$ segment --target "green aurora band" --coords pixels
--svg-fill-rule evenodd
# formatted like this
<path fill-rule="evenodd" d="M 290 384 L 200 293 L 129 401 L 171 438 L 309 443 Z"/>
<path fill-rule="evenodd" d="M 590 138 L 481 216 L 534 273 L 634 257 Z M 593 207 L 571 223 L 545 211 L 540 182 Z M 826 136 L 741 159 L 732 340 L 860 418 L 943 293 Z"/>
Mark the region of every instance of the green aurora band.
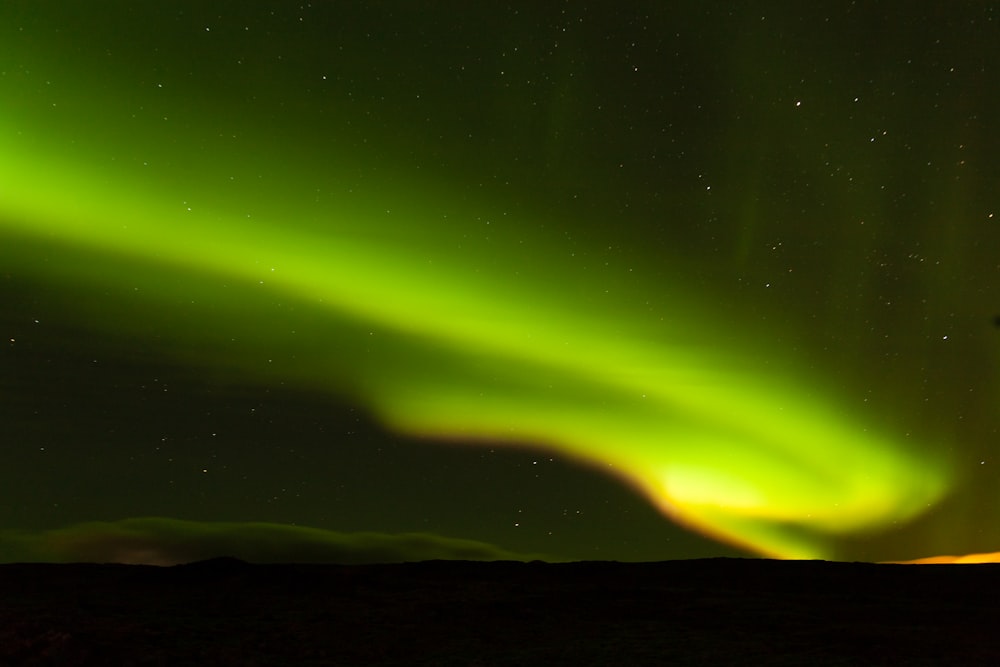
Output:
<path fill-rule="evenodd" d="M 802 390 L 802 378 L 761 361 L 759 342 L 724 339 L 710 301 L 687 286 L 642 285 L 639 277 L 610 281 L 585 271 L 538 224 L 520 214 L 505 217 L 494 204 L 467 201 L 428 178 L 382 168 L 378 177 L 357 178 L 355 157 L 324 158 L 295 135 L 241 121 L 236 142 L 221 128 L 240 111 L 186 102 L 168 118 L 154 111 L 156 90 L 139 102 L 106 87 L 96 97 L 89 89 L 97 82 L 60 80 L 59 106 L 49 105 L 34 76 L 3 78 L 3 97 L 26 101 L 0 118 L 0 255 L 6 265 L 79 295 L 81 313 L 110 335 L 142 335 L 154 327 L 160 346 L 184 361 L 250 378 L 285 380 L 363 405 L 393 430 L 417 436 L 549 448 L 622 478 L 672 519 L 716 538 L 774 557 L 828 557 L 836 537 L 880 529 L 913 518 L 937 502 L 951 486 L 948 466 L 839 416 L 834 400 Z M 496 231 L 462 234 L 469 219 L 488 209 Z M 120 106 L 149 109 L 147 116 L 130 123 L 105 113 Z M 197 326 L 179 314 L 198 311 Z M 275 321 L 274 312 L 288 312 L 289 321 Z"/>

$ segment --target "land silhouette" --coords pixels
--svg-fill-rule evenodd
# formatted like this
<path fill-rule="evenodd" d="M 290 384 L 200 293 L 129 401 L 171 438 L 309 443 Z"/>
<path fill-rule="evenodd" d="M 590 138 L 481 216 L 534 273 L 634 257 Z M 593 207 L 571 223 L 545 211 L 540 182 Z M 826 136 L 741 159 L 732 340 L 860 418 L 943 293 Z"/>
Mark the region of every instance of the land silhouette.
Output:
<path fill-rule="evenodd" d="M 1000 583 L 1000 565 L 897 565 L 742 559 L 713 559 L 648 563 L 576 562 L 572 563 L 436 561 L 378 565 L 263 565 L 222 558 L 168 567 L 107 564 L 9 564 L 0 566 L 0 665 L 429 665 L 456 666 L 573 665 L 949 665 L 1000 664 L 1000 609 L 996 604 Z"/>

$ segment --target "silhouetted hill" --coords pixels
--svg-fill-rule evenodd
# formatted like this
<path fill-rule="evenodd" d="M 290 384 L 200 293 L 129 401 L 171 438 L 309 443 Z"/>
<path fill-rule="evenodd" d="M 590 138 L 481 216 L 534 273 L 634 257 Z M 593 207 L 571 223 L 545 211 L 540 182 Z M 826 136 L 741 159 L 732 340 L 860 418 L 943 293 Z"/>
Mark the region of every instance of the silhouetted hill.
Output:
<path fill-rule="evenodd" d="M 433 561 L 391 565 L 256 565 L 225 558 L 172 567 L 80 564 L 14 564 L 0 566 L 0 665 L 432 665 L 453 666 L 574 665 L 1000 665 L 1000 613 L 995 602 L 1000 588 L 1000 565 L 929 566 L 725 559 L 640 563 L 582 562 L 577 563 Z"/>

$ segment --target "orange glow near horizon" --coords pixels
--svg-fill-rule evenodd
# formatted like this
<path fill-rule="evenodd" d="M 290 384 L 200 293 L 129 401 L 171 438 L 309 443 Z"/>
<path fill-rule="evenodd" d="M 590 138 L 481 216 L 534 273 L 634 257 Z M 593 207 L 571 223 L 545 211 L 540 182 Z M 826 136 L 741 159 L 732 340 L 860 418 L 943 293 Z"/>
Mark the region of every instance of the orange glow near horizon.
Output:
<path fill-rule="evenodd" d="M 953 555 L 947 555 L 928 557 L 904 561 L 893 561 L 890 563 L 899 564 L 971 564 L 1000 563 L 1000 552 L 987 552 L 955 556 Z"/>

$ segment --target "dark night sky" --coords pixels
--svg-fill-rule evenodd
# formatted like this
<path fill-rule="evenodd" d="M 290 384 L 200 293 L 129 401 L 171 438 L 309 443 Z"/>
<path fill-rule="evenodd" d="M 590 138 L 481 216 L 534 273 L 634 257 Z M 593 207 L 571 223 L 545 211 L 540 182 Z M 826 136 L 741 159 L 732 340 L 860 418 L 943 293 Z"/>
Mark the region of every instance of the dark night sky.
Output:
<path fill-rule="evenodd" d="M 1000 550 L 996 488 L 1000 351 L 1000 219 L 998 151 L 1000 20 L 990 3 L 951 3 L 917 11 L 911 3 L 556 3 L 253 3 L 3 3 L 0 25 L 0 559 L 179 560 L 230 553 L 252 559 L 385 560 L 441 556 L 645 560 L 740 554 L 859 559 L 894 559 Z"/>

